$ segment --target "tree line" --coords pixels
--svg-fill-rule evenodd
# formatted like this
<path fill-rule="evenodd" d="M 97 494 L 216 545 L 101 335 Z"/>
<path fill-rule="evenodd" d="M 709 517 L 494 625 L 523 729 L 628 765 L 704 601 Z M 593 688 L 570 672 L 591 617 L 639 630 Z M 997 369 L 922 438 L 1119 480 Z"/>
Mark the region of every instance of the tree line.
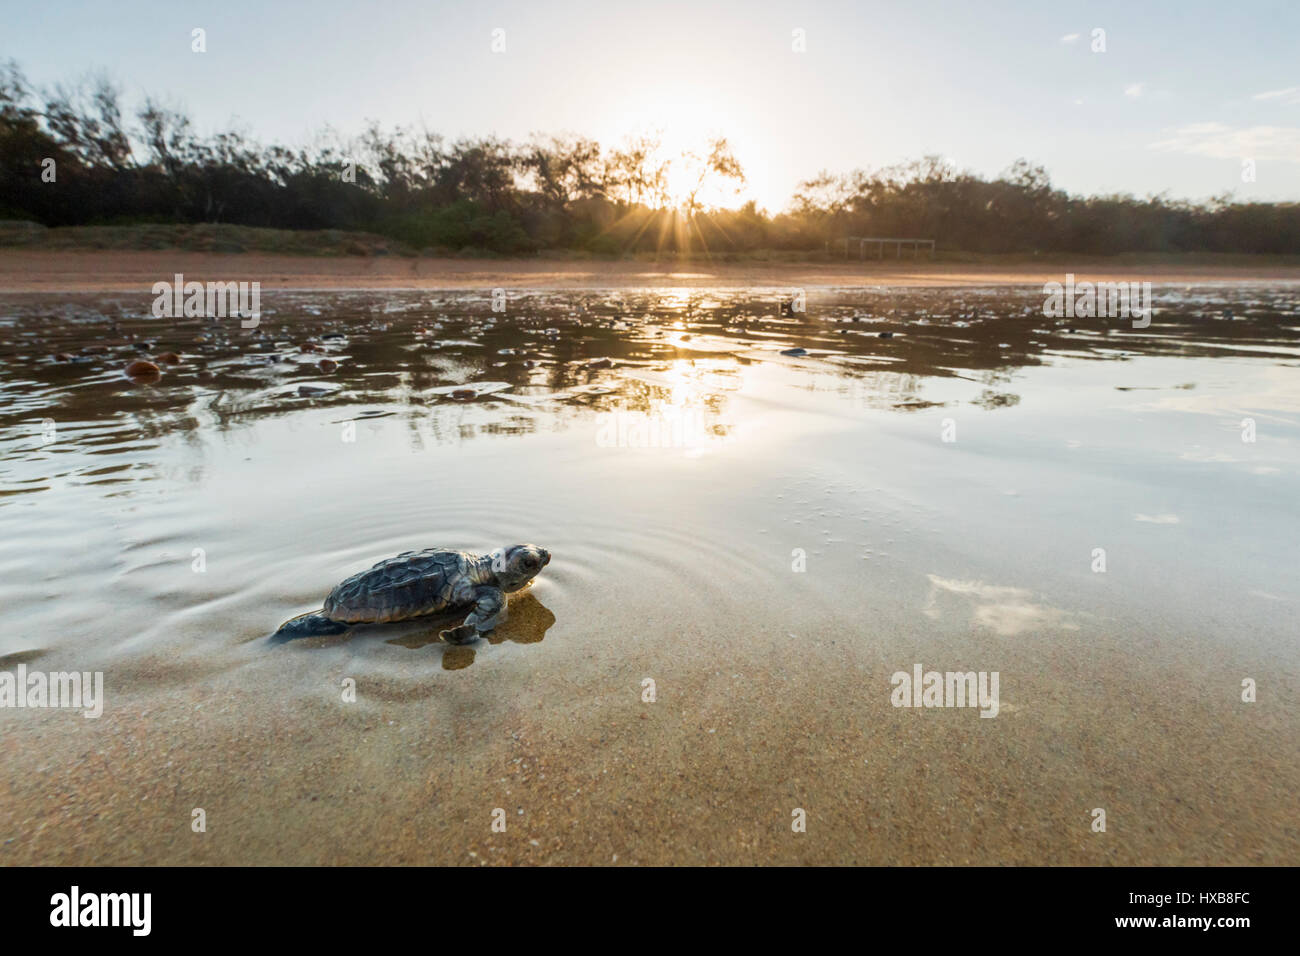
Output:
<path fill-rule="evenodd" d="M 699 152 L 667 157 L 655 135 L 635 137 L 612 149 L 580 136 L 537 136 L 520 143 L 489 137 L 449 140 L 431 131 L 371 126 L 350 139 L 326 129 L 306 148 L 261 144 L 236 128 L 201 137 L 186 114 L 151 97 L 129 112 L 117 85 L 101 74 L 36 92 L 13 61 L 0 68 L 0 219 L 34 220 L 48 226 L 144 223 L 223 223 L 291 229 L 338 229 L 379 233 L 418 248 L 450 253 L 465 250 L 521 254 L 561 248 L 613 255 L 647 251 L 727 253 L 836 250 L 847 235 L 937 239 L 940 249 L 977 253 L 1090 253 L 1155 252 L 1300 253 L 1300 203 L 1239 202 L 1227 195 L 1203 202 L 1123 195 L 1075 197 L 1053 187 L 1044 168 L 1021 159 L 993 180 L 953 168 L 939 157 L 927 157 L 880 170 L 821 175 L 801 184 L 785 210 L 770 214 L 751 201 L 733 209 L 707 203 L 704 197 L 744 185 L 745 175 L 725 139 L 715 139 Z"/>

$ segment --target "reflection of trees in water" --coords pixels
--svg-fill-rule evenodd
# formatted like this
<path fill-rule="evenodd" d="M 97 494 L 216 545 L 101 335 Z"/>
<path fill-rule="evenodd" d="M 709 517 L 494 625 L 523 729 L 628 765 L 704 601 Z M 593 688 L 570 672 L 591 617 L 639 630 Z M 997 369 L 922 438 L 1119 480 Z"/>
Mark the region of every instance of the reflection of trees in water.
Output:
<path fill-rule="evenodd" d="M 484 436 L 519 436 L 545 431 L 560 432 L 582 427 L 595 433 L 600 415 L 632 412 L 668 420 L 692 414 L 698 415 L 703 428 L 716 435 L 726 434 L 730 427 L 718 421 L 726 405 L 726 394 L 695 389 L 688 375 L 680 381 L 650 382 L 619 377 L 617 370 L 605 372 L 600 382 L 609 392 L 582 392 L 582 384 L 529 398 L 526 404 L 504 397 L 490 396 L 465 403 L 447 399 L 412 411 L 403 418 L 412 450 L 424 449 L 427 439 L 438 445 L 453 444 Z"/>
<path fill-rule="evenodd" d="M 1300 314 L 1288 292 L 1255 289 L 1157 295 L 1157 315 L 1147 330 L 1134 330 L 1127 319 L 1045 319 L 1039 291 L 920 289 L 810 295 L 806 314 L 781 316 L 782 290 L 673 290 L 509 293 L 505 313 L 493 312 L 491 292 L 265 293 L 262 326 L 248 331 L 227 320 L 152 318 L 149 296 L 32 296 L 6 303 L 12 322 L 0 330 L 0 433 L 15 442 L 28 441 L 33 423 L 48 416 L 61 425 L 62 440 L 104 455 L 133 440 L 174 443 L 175 454 L 202 456 L 203 436 L 214 432 L 231 442 L 266 418 L 296 419 L 302 410 L 337 408 L 339 420 L 355 417 L 359 408 L 408 409 L 404 424 L 413 446 L 590 426 L 594 414 L 696 409 L 716 425 L 745 367 L 780 345 L 833 353 L 834 373 L 826 372 L 827 361 L 807 362 L 805 388 L 837 391 L 876 407 L 914 408 L 924 404 L 930 380 L 969 379 L 983 387 L 975 404 L 994 409 L 1019 401 L 1006 387 L 1018 370 L 1064 355 L 1110 362 L 1137 355 L 1220 356 L 1250 344 L 1253 356 L 1289 359 Z M 153 386 L 132 386 L 120 373 L 128 361 L 167 349 L 185 357 Z M 460 404 L 428 393 L 434 387 L 503 381 L 509 392 Z M 300 383 L 318 380 L 342 386 L 338 394 L 312 398 L 286 397 Z M 333 375 L 319 370 L 315 361 L 332 355 L 340 364 Z M 298 351 L 308 340 L 320 344 L 320 353 Z M 78 361 L 52 362 L 63 351 Z M 293 361 L 266 364 L 270 355 Z"/>
<path fill-rule="evenodd" d="M 1013 370 L 1005 368 L 997 368 L 984 370 L 976 377 L 979 382 L 986 386 L 993 386 L 1011 382 L 1013 377 Z"/>
<path fill-rule="evenodd" d="M 828 377 L 826 384 L 816 390 L 834 391 L 867 407 L 876 408 L 887 408 L 905 404 L 921 402 L 924 381 L 922 377 L 910 373 L 891 371 L 864 371 L 850 368 L 842 376 Z"/>
<path fill-rule="evenodd" d="M 1021 400 L 1020 395 L 1009 393 L 1000 393 L 987 389 L 982 391 L 978 399 L 971 403 L 988 410 L 1011 407 L 1019 404 Z"/>
<path fill-rule="evenodd" d="M 162 439 L 174 434 L 181 436 L 183 441 L 188 433 L 192 433 L 200 427 L 200 419 L 190 412 L 177 413 L 173 408 L 144 407 L 134 410 L 128 417 L 140 436 L 153 439 Z"/>

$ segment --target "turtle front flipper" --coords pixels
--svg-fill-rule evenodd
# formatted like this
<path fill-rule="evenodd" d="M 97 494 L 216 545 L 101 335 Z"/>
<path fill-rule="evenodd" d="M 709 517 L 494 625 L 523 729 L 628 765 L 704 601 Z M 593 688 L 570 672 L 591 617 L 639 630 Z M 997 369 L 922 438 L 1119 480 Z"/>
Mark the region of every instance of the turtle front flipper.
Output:
<path fill-rule="evenodd" d="M 497 587 L 483 586 L 475 590 L 475 608 L 458 627 L 445 630 L 440 633 L 441 638 L 451 644 L 464 644 L 472 641 L 495 628 L 506 616 L 506 598 L 504 592 Z"/>

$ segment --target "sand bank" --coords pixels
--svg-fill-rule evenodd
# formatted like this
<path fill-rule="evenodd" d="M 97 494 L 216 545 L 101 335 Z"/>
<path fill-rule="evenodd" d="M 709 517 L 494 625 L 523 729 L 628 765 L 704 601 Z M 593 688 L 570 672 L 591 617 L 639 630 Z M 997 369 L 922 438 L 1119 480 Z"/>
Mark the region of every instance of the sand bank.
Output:
<path fill-rule="evenodd" d="M 399 289 L 678 287 L 955 287 L 975 285 L 1025 285 L 1061 280 L 1067 271 L 1094 281 L 1150 281 L 1154 284 L 1265 281 L 1300 281 L 1300 264 L 1283 259 L 1243 257 L 1222 260 L 1057 258 L 1049 262 L 1030 261 L 966 263 L 901 259 L 869 262 L 740 262 L 540 259 L 477 259 L 382 256 L 322 257 L 180 251 L 63 251 L 0 249 L 0 292 L 119 292 L 147 290 L 153 283 L 177 273 L 198 281 L 259 281 L 264 289 Z"/>

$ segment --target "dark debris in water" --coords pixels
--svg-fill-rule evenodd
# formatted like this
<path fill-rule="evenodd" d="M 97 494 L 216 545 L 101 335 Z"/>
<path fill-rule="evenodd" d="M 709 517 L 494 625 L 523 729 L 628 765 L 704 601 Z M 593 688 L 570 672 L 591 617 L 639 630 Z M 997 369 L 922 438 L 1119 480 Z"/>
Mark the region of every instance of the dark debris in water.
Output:
<path fill-rule="evenodd" d="M 149 295 L 19 295 L 6 298 L 6 322 L 0 332 L 0 429 L 30 431 L 32 420 L 95 422 L 137 415 L 173 415 L 181 423 L 207 408 L 224 421 L 232 415 L 273 413 L 279 401 L 307 398 L 318 404 L 404 406 L 427 413 L 442 402 L 501 416 L 553 398 L 552 407 L 573 399 L 604 409 L 635 407 L 659 394 L 637 377 L 643 369 L 673 365 L 689 377 L 732 371 L 776 357 L 815 357 L 822 361 L 794 366 L 810 376 L 833 373 L 848 378 L 888 372 L 914 391 L 932 379 L 1006 380 L 1018 369 L 1050 363 L 1062 357 L 1121 362 L 1136 356 L 1292 358 L 1300 301 L 1286 288 L 1190 288 L 1156 292 L 1156 315 L 1146 330 L 1120 319 L 1047 319 L 1038 289 L 877 289 L 809 294 L 805 312 L 779 308 L 790 300 L 761 291 L 522 292 L 512 295 L 506 312 L 493 312 L 491 297 L 480 292 L 277 292 L 266 295 L 260 326 L 245 330 L 236 319 L 151 317 Z M 883 393 L 876 407 L 912 411 L 929 405 L 926 395 Z M 984 408 L 1011 408 L 1015 396 L 1004 390 L 970 397 Z M 520 423 L 503 419 L 497 424 L 509 431 Z"/>

